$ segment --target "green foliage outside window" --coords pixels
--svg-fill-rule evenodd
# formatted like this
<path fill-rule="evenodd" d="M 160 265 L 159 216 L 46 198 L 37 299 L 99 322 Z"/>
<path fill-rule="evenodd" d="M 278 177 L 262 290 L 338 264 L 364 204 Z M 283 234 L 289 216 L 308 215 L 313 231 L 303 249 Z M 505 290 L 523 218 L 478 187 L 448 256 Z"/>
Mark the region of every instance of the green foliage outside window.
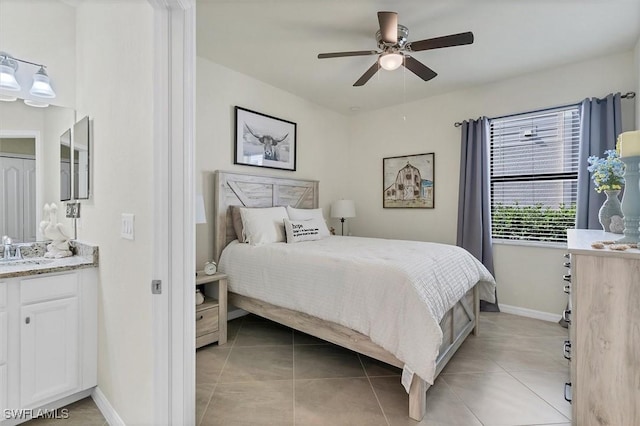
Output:
<path fill-rule="evenodd" d="M 566 242 L 566 230 L 575 227 L 576 204 L 566 205 L 562 204 L 555 208 L 539 204 L 532 206 L 521 206 L 516 203 L 512 205 L 495 204 L 492 211 L 492 238 L 530 241 L 561 242 Z"/>

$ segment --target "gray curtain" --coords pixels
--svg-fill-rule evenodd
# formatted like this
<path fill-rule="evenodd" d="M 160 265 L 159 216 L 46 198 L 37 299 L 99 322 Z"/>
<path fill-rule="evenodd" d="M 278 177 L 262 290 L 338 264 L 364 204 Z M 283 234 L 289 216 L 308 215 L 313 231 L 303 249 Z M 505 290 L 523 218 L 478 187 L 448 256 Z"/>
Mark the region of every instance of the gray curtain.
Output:
<path fill-rule="evenodd" d="M 590 178 L 590 174 L 587 169 L 588 165 L 587 158 L 592 155 L 603 157 L 604 150 L 615 149 L 617 136 L 622 132 L 621 117 L 621 93 L 611 94 L 602 99 L 594 98 L 582 100 L 581 109 L 580 140 L 576 224 L 577 229 L 602 229 L 598 219 L 598 212 L 606 198 L 605 194 L 596 192 Z"/>
<path fill-rule="evenodd" d="M 489 130 L 489 121 L 485 116 L 477 120 L 470 120 L 462 122 L 461 137 L 461 155 L 458 212 L 457 245 L 464 248 L 477 258 L 493 275 L 494 274 L 491 234 L 490 197 Z M 481 300 L 481 310 L 499 312 L 498 301 L 496 292 L 496 304 Z"/>

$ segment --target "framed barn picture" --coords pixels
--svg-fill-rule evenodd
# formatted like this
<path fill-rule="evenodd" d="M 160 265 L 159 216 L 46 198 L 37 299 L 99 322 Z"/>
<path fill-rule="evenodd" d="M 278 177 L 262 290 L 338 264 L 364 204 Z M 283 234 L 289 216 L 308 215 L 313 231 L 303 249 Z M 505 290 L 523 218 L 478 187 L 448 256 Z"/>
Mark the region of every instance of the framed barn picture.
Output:
<path fill-rule="evenodd" d="M 236 106 L 235 111 L 235 147 L 234 164 L 296 171 L 296 133 L 297 127 L 296 123 L 285 120 Z"/>
<path fill-rule="evenodd" d="M 383 158 L 383 208 L 434 208 L 434 153 L 422 154 Z"/>

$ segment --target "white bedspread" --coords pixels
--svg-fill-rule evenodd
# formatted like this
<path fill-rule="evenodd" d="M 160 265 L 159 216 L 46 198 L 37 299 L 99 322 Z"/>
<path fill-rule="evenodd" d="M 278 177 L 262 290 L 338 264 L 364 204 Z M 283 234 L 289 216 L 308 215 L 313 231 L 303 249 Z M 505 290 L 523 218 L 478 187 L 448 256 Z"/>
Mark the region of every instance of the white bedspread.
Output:
<path fill-rule="evenodd" d="M 438 324 L 445 314 L 478 281 L 481 299 L 494 301 L 495 280 L 483 265 L 465 250 L 455 246 L 433 243 L 352 237 L 333 236 L 322 240 L 291 244 L 277 243 L 260 246 L 252 246 L 234 241 L 223 251 L 218 268 L 229 276 L 229 291 L 301 312 L 348 327 L 369 336 L 372 341 L 396 356 L 410 370 L 429 383 L 433 385 L 436 358 L 442 341 L 442 332 Z"/>

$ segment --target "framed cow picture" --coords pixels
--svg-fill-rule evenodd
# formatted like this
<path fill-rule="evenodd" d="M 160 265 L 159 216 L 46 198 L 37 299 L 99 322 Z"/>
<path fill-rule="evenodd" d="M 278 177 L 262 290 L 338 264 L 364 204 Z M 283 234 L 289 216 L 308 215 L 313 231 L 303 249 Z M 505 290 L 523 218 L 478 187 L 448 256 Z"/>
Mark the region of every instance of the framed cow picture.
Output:
<path fill-rule="evenodd" d="M 383 208 L 434 208 L 434 169 L 435 163 L 434 152 L 425 154 L 409 155 L 394 157 L 383 158 Z"/>
<path fill-rule="evenodd" d="M 296 123 L 236 106 L 235 111 L 235 147 L 234 164 L 296 171 L 296 135 L 297 127 Z"/>

